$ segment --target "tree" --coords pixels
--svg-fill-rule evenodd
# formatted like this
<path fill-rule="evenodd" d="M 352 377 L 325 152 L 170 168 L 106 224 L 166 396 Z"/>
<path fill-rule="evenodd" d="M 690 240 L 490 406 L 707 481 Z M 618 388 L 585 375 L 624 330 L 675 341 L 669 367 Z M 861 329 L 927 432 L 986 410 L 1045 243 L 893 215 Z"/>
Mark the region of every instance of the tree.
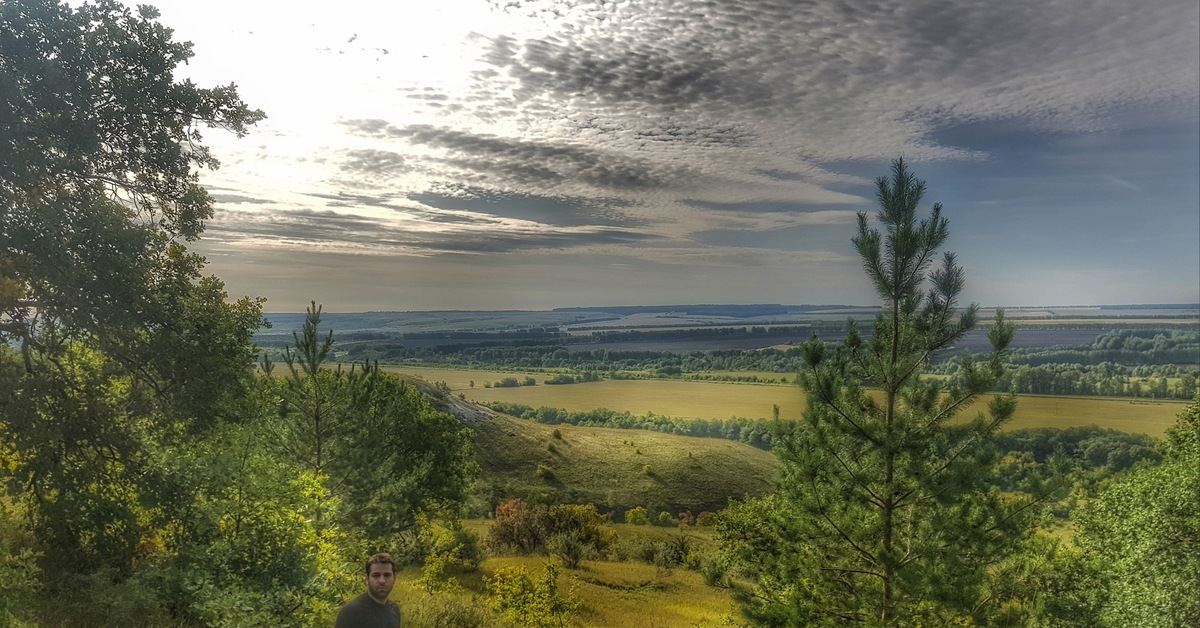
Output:
<path fill-rule="evenodd" d="M 995 396 L 986 415 L 965 423 L 952 421 L 956 412 L 992 386 L 1004 369 L 1004 355 L 1014 330 L 999 311 L 989 335 L 993 350 L 982 362 L 966 356 L 953 380 L 945 382 L 920 376 L 937 352 L 950 346 L 976 324 L 977 305 L 958 310 L 957 300 L 964 286 L 964 273 L 951 252 L 943 254 L 940 266 L 931 271 L 935 257 L 950 233 L 939 203 L 919 222 L 916 211 L 926 189 L 900 159 L 892 164 L 892 177 L 876 181 L 883 233 L 870 227 L 866 213 L 860 213 L 853 243 L 884 306 L 866 339 L 851 320 L 841 347 L 830 347 L 815 338 L 803 347 L 808 366 L 799 379 L 809 399 L 802 429 L 779 434 L 774 447 L 782 465 L 774 496 L 737 505 L 718 525 L 727 552 L 749 584 L 734 591 L 747 617 L 764 625 L 789 626 L 967 621 L 986 612 L 986 571 L 1019 536 L 1015 513 L 1029 504 L 1008 499 L 983 484 L 990 463 L 986 439 L 1012 414 L 1016 401 L 1010 396 Z"/>
<path fill-rule="evenodd" d="M 284 357 L 289 372 L 281 388 L 280 420 L 275 426 L 279 445 L 284 457 L 319 481 L 324 482 L 331 493 L 338 494 L 352 468 L 343 460 L 350 450 L 349 441 L 355 428 L 352 404 L 355 389 L 361 385 L 361 374 L 353 367 L 347 372 L 339 366 L 334 369 L 324 368 L 333 344 L 332 329 L 322 339 L 318 332 L 322 308 L 313 301 L 306 313 L 305 321 L 299 333 L 293 332 L 294 346 L 285 348 Z M 326 518 L 326 506 L 320 502 L 315 515 L 317 524 L 320 528 Z"/>
<path fill-rule="evenodd" d="M 1200 625 L 1200 597 L 1196 592 L 1196 583 L 1200 581 L 1200 397 L 1196 397 L 1168 432 L 1166 452 L 1162 464 L 1139 467 L 1113 480 L 1072 517 L 1078 529 L 1077 544 L 1104 569 L 1098 589 L 1110 592 L 1100 614 L 1102 625 L 1159 627 Z"/>
<path fill-rule="evenodd" d="M 463 500 L 477 471 L 471 430 L 462 427 L 454 416 L 435 410 L 421 390 L 371 365 L 328 368 L 334 341 L 332 331 L 320 336 L 321 307 L 314 302 L 309 308 L 301 332 L 294 334 L 295 346 L 286 348 L 284 356 L 289 371 L 280 388 L 280 414 L 274 425 L 280 454 L 323 484 L 332 500 L 320 501 L 317 513 L 318 528 L 324 526 L 330 514 L 376 538 L 412 529 L 418 512 L 442 504 L 457 504 Z"/>
<path fill-rule="evenodd" d="M 0 3 L 0 347 L 0 418 L 9 489 L 29 502 L 31 518 L 52 569 L 85 571 L 107 568 L 126 576 L 156 528 L 166 526 L 189 493 L 164 472 L 162 453 L 181 446 L 227 417 L 225 405 L 239 394 L 255 355 L 251 335 L 261 322 L 261 302 L 247 298 L 231 304 L 219 279 L 203 276 L 203 258 L 186 250 L 212 213 L 212 201 L 198 183 L 195 168 L 218 165 L 201 142 L 201 127 L 218 127 L 239 135 L 263 116 L 240 101 L 234 86 L 205 89 L 173 79 L 174 68 L 192 56 L 190 44 L 174 41 L 151 7 L 134 12 L 111 0 L 73 7 L 50 0 L 19 0 Z"/>

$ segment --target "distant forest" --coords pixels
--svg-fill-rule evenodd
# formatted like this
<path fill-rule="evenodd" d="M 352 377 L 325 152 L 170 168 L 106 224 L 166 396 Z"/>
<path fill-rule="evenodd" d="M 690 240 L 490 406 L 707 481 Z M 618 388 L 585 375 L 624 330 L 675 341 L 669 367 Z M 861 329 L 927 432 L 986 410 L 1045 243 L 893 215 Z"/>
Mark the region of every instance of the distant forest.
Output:
<path fill-rule="evenodd" d="M 427 331 L 398 334 L 379 331 L 365 331 L 340 334 L 337 349 L 340 361 L 562 372 L 577 375 L 579 380 L 603 378 L 653 378 L 761 380 L 760 375 L 736 375 L 729 372 L 776 373 L 789 377 L 803 369 L 802 343 L 814 336 L 828 342 L 839 342 L 845 333 L 843 321 L 814 321 L 805 325 L 762 325 L 595 331 L 588 333 L 569 333 L 553 327 L 500 331 Z M 1200 331 L 1174 326 L 1095 329 L 1092 341 L 1085 344 L 1059 344 L 1011 349 L 1009 370 L 995 388 L 1030 394 L 1122 396 L 1163 399 L 1192 399 L 1200 379 Z M 931 368 L 931 374 L 954 376 L 963 349 L 944 352 Z M 658 347 L 689 347 L 724 346 L 744 342 L 755 348 L 696 349 L 682 351 Z M 1077 324 L 1061 337 L 1075 339 L 1091 336 Z M 272 342 L 260 340 L 260 346 L 270 349 Z"/>

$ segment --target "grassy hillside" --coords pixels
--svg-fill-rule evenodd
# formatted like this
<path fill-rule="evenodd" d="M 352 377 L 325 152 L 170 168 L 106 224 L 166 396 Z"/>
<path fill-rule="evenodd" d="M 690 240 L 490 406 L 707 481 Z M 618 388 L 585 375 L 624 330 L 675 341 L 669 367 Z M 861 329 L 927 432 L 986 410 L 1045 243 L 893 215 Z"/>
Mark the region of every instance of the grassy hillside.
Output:
<path fill-rule="evenodd" d="M 600 509 L 620 514 L 630 507 L 643 506 L 653 515 L 665 510 L 673 515 L 685 510 L 694 513 L 723 509 L 731 497 L 762 494 L 768 489 L 775 465 L 774 454 L 728 440 L 686 437 L 645 431 L 546 425 L 497 413 L 451 396 L 441 402 L 444 409 L 461 417 L 464 423 L 476 431 L 477 458 L 482 469 L 480 483 L 486 496 L 493 501 L 519 497 L 531 502 L 595 503 Z"/>

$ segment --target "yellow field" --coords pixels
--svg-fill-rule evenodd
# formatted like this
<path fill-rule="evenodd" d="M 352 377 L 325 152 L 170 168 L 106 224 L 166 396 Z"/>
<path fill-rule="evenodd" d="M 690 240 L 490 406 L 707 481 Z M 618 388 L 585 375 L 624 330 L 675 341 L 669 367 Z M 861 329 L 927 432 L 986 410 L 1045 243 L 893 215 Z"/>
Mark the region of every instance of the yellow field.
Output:
<path fill-rule="evenodd" d="M 605 408 L 637 414 L 654 413 L 674 417 L 720 419 L 734 417 L 771 418 L 775 404 L 780 407 L 780 416 L 785 419 L 800 419 L 805 406 L 804 393 L 795 385 L 768 385 L 670 380 L 613 380 L 567 385 L 545 385 L 540 382 L 550 377 L 544 373 L 530 373 L 540 384 L 535 386 L 512 388 L 484 388 L 484 383 L 515 376 L 522 380 L 527 375 L 492 371 L 467 371 L 404 367 L 391 370 L 421 377 L 430 382 L 444 381 L 454 392 L 474 401 L 504 401 L 537 407 L 547 406 L 577 411 Z M 1021 395 L 1009 429 L 1094 425 L 1126 431 L 1160 436 L 1186 406 L 1186 402 L 1136 400 L 1124 398 L 1068 397 Z M 971 416 L 986 405 L 986 397 L 973 408 L 966 409 L 960 416 Z"/>

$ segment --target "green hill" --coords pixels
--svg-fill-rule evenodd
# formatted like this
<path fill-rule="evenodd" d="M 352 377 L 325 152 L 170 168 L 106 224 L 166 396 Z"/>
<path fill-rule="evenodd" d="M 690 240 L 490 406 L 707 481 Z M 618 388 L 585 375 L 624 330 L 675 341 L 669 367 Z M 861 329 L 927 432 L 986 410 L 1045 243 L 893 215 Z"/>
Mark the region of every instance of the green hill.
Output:
<path fill-rule="evenodd" d="M 648 431 L 549 425 L 501 414 L 459 398 L 433 393 L 432 398 L 438 407 L 459 417 L 464 424 L 475 430 L 477 458 L 482 470 L 479 483 L 485 500 L 494 504 L 517 496 L 531 503 L 594 503 L 603 511 L 613 511 L 619 516 L 630 507 L 644 506 L 653 516 L 664 510 L 670 513 L 716 511 L 726 506 L 730 498 L 764 494 L 774 473 L 775 459 L 771 453 L 740 443 L 719 439 L 688 437 Z"/>

